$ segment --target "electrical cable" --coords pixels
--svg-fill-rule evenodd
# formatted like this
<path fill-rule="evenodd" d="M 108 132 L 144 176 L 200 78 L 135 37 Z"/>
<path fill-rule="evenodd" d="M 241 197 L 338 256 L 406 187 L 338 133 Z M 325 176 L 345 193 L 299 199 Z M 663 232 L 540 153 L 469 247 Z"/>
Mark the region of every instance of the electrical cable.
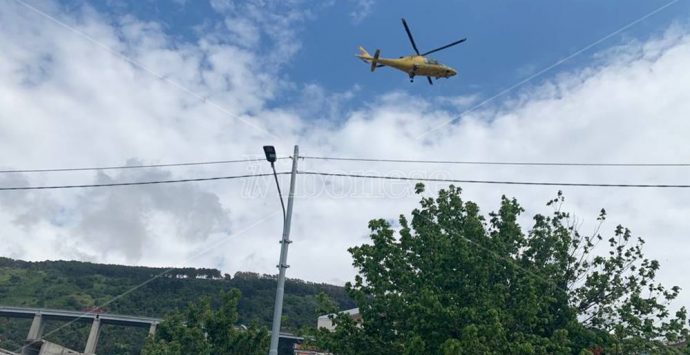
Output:
<path fill-rule="evenodd" d="M 406 163 L 435 164 L 479 165 L 497 165 L 520 166 L 582 166 L 605 167 L 690 167 L 690 163 L 578 163 L 556 162 L 520 162 L 498 161 L 463 161 L 441 160 L 423 160 L 401 159 L 358 158 L 342 157 L 308 156 L 303 156 L 304 159 L 321 160 L 346 161 L 375 162 Z"/>
<path fill-rule="evenodd" d="M 91 167 L 63 168 L 32 169 L 12 170 L 0 170 L 0 173 L 27 173 L 50 172 L 82 171 L 114 170 L 123 169 L 131 169 L 152 168 L 169 167 L 188 166 L 225 164 L 247 162 L 262 161 L 265 159 L 238 159 L 236 160 L 226 160 L 216 161 L 194 162 L 174 163 L 164 164 L 137 165 L 119 166 Z M 289 159 L 289 157 L 280 157 L 276 159 Z"/>
<path fill-rule="evenodd" d="M 412 181 L 425 182 L 467 183 L 480 184 L 520 185 L 537 186 L 552 186 L 575 187 L 609 187 L 632 188 L 690 188 L 690 185 L 680 184 L 618 184 L 596 183 L 579 183 L 557 182 L 535 182 L 513 181 L 485 180 L 453 179 L 401 177 L 357 174 L 319 172 L 311 171 L 299 171 L 298 174 L 309 175 L 314 175 L 336 177 L 345 177 L 375 179 Z"/>
<path fill-rule="evenodd" d="M 279 137 L 269 131 L 256 123 L 252 120 L 249 120 L 210 99 L 209 97 L 200 94 L 181 83 L 171 79 L 167 76 L 157 72 L 142 63 L 123 53 L 120 50 L 105 44 L 84 31 L 72 26 L 61 20 L 44 12 L 22 0 L 14 0 L 19 4 L 57 25 L 74 33 L 114 56 L 151 75 L 157 79 L 174 87 L 190 96 L 195 98 L 204 103 L 214 107 L 225 114 L 236 119 L 253 128 L 274 138 L 278 139 Z"/>
<path fill-rule="evenodd" d="M 166 269 L 162 272 L 154 275 L 145 281 L 134 286 L 102 303 L 97 304 L 97 308 L 103 308 L 136 291 L 177 268 L 172 267 Z M 186 257 L 183 263 L 195 260 L 200 257 L 214 250 L 227 242 L 230 239 L 226 237 L 218 239 L 207 246 L 191 255 Z M 235 237 L 245 233 L 251 229 L 273 217 L 276 212 L 265 215 L 260 219 L 245 227 L 237 231 L 230 233 L 227 237 Z M 84 317 L 80 317 L 73 320 L 66 322 L 42 336 L 43 339 L 78 321 Z M 26 343 L 14 351 L 14 353 L 19 353 L 23 349 L 40 340 L 35 340 L 28 343 Z M 86 311 L 84 315 L 89 314 Z"/>
<path fill-rule="evenodd" d="M 0 187 L 0 191 L 11 191 L 34 190 L 62 189 L 83 188 L 107 187 L 122 186 L 148 185 L 173 183 L 194 182 L 221 180 L 227 180 L 257 177 L 264 177 L 274 175 L 271 173 L 265 173 L 261 174 L 253 174 L 229 176 L 212 177 L 204 178 L 191 178 L 183 179 L 163 180 L 132 182 L 109 183 L 99 184 L 64 185 L 42 186 L 32 186 L 10 187 Z M 279 172 L 278 175 L 290 174 L 290 172 Z"/>
<path fill-rule="evenodd" d="M 571 54 L 542 69 L 492 96 L 484 100 L 464 111 L 454 118 L 434 127 L 415 137 L 415 140 L 422 138 L 433 132 L 437 131 L 450 124 L 460 119 L 466 114 L 476 111 L 477 109 L 494 100 L 507 94 L 549 71 L 575 57 L 605 41 L 638 24 L 662 11 L 678 2 L 680 0 L 673 0 L 638 18 L 622 27 L 595 41 L 583 47 Z"/>

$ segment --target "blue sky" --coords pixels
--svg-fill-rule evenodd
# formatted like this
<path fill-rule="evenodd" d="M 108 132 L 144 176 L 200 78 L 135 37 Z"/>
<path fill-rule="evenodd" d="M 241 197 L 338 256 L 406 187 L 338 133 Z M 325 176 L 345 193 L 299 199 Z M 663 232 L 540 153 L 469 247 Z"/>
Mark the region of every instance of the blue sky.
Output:
<path fill-rule="evenodd" d="M 368 101 L 378 93 L 400 90 L 423 97 L 477 95 L 484 98 L 489 97 L 595 42 L 670 2 L 666 0 L 602 1 L 593 0 L 563 1 L 540 0 L 487 2 L 483 1 L 451 1 L 431 3 L 416 1 L 304 1 L 300 6 L 311 11 L 309 18 L 294 25 L 296 45 L 300 49 L 279 72 L 297 85 L 276 98 L 274 105 L 282 105 L 298 97 L 300 88 L 307 84 L 316 84 L 330 92 L 345 92 L 357 87 L 347 105 L 354 108 Z M 168 34 L 180 42 L 197 40 L 205 27 L 222 25 L 223 16 L 213 9 L 207 1 L 150 1 L 100 1 L 87 3 L 108 16 L 132 15 L 142 20 L 160 23 Z M 441 80 L 435 87 L 427 87 L 423 78 L 410 86 L 405 75 L 388 69 L 372 74 L 365 65 L 353 57 L 359 44 L 371 51 L 380 47 L 383 56 L 395 57 L 413 53 L 400 22 L 401 16 L 407 19 L 420 50 L 429 50 L 466 36 L 467 42 L 433 55 L 441 62 L 459 70 L 460 75 L 452 80 Z M 663 32 L 674 22 L 686 22 L 690 11 L 690 1 L 680 1 L 560 65 L 531 82 L 537 83 L 563 71 L 573 70 L 591 64 L 593 54 L 632 39 L 646 40 Z M 80 6 L 84 1 L 64 1 L 66 8 Z M 265 54 L 274 48 L 268 45 L 263 48 Z M 366 12 L 359 7 L 369 2 Z"/>
<path fill-rule="evenodd" d="M 400 88 L 423 94 L 462 95 L 480 93 L 487 96 L 524 78 L 532 72 L 547 66 L 668 2 L 666 1 L 535 1 L 454 1 L 429 3 L 417 1 L 379 2 L 372 6 L 372 13 L 356 25 L 344 14 L 348 12 L 343 2 L 324 11 L 324 15 L 306 28 L 303 35 L 304 49 L 298 55 L 292 71 L 294 75 L 341 91 L 356 83 L 369 90 L 382 91 Z M 400 23 L 400 17 L 406 17 L 420 50 L 429 50 L 466 36 L 467 42 L 435 54 L 435 58 L 459 70 L 460 76 L 452 80 L 442 80 L 438 87 L 429 88 L 424 85 L 406 85 L 406 76 L 390 71 L 368 74 L 365 66 L 349 57 L 360 44 L 371 51 L 380 47 L 383 55 L 395 57 L 413 52 Z M 655 32 L 664 30 L 673 20 L 687 17 L 690 7 L 688 2 L 683 2 L 674 9 L 660 14 L 624 34 L 644 38 Z M 571 63 L 576 65 L 591 56 L 591 51 Z M 620 36 L 602 46 L 617 44 Z M 566 65 L 561 69 L 573 68 Z"/>
<path fill-rule="evenodd" d="M 683 0 L 612 37 L 515 90 L 457 119 L 469 105 L 487 99 L 664 5 L 667 1 L 503 1 L 445 2 L 353 0 L 308 1 L 302 0 L 231 0 L 111 1 L 9 0 L 0 3 L 0 166 L 7 169 L 106 166 L 224 160 L 262 157 L 261 145 L 273 144 L 285 156 L 298 143 L 304 155 L 378 158 L 542 162 L 687 162 L 690 102 L 690 2 Z M 1 255 L 28 260 L 67 259 L 142 265 L 217 267 L 230 274 L 236 271 L 275 272 L 281 224 L 273 180 L 256 179 L 121 189 L 46 190 L 0 194 Z M 418 206 L 412 183 L 300 176 L 290 251 L 290 277 L 341 284 L 354 276 L 348 248 L 368 241 L 367 222 L 372 218 L 394 219 Z M 649 256 L 661 260 L 663 281 L 684 287 L 683 304 L 690 304 L 690 283 L 681 271 L 690 267 L 687 220 L 690 191 L 564 188 L 568 208 L 589 232 L 602 206 L 611 214 L 607 234 L 620 222 L 648 240 Z M 426 165 L 304 160 L 299 167 L 313 171 L 479 180 L 654 184 L 687 184 L 688 168 L 617 168 Z M 146 170 L 0 175 L 0 186 L 77 184 L 236 175 L 271 171 L 263 162 L 253 165 L 244 164 Z M 354 56 L 359 45 L 392 57 L 412 53 L 399 18 L 406 17 L 421 50 L 428 50 L 466 36 L 468 41 L 434 56 L 461 74 L 430 87 L 422 78 L 410 84 L 405 74 L 384 67 L 373 73 Z M 486 214 L 496 207 L 501 195 L 516 197 L 526 207 L 525 224 L 556 194 L 557 187 L 464 184 L 464 198 L 477 202 Z M 289 170 L 289 160 L 279 160 L 277 169 Z M 445 184 L 430 184 L 429 194 Z"/>

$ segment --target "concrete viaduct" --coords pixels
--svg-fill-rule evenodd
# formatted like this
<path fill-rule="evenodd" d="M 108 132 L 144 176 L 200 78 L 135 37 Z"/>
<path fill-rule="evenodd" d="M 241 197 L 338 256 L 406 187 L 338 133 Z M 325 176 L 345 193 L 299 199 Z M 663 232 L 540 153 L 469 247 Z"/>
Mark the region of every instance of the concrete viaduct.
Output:
<path fill-rule="evenodd" d="M 139 327 L 148 328 L 150 336 L 155 334 L 157 326 L 162 320 L 157 318 L 142 317 L 100 313 L 31 308 L 0 306 L 0 317 L 15 318 L 27 318 L 33 320 L 26 339 L 25 345 L 22 349 L 21 355 L 43 355 L 82 354 L 91 355 L 95 354 L 101 325 L 108 324 L 131 327 Z M 83 354 L 48 342 L 42 339 L 45 324 L 47 320 L 86 322 L 91 323 L 91 328 Z M 6 350 L 0 349 L 0 354 L 16 354 Z"/>

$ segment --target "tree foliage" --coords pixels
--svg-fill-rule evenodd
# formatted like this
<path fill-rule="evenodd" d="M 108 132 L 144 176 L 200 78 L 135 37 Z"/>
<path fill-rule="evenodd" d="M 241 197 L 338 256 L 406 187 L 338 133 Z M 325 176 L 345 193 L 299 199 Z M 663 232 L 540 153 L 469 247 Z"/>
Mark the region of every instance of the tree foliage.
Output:
<path fill-rule="evenodd" d="M 243 327 L 237 323 L 238 318 L 237 309 L 240 298 L 240 293 L 236 288 L 220 294 L 220 306 L 214 310 L 211 306 L 211 300 L 206 297 L 196 304 L 191 304 L 182 312 L 177 312 L 165 319 L 160 325 L 155 337 L 147 340 L 141 355 L 183 355 L 190 354 L 209 355 L 213 354 L 242 355 L 262 355 L 268 352 L 269 337 L 267 328 L 254 325 Z"/>
<path fill-rule="evenodd" d="M 632 236 L 628 229 L 618 225 L 608 239 L 596 232 L 591 235 L 582 235 L 576 228 L 569 214 L 560 210 L 565 198 L 560 194 L 547 204 L 553 211 L 548 215 L 535 214 L 531 229 L 524 232 L 518 221 L 524 210 L 515 199 L 502 198 L 500 208 L 484 217 L 475 203 L 461 200 L 461 189 L 451 186 L 434 198 L 424 196 L 410 218 L 401 215 L 397 227 L 382 219 L 370 220 L 371 243 L 351 248 L 353 264 L 358 270 L 354 283 L 347 283 L 346 289 L 359 308 L 363 321 L 360 325 L 343 313 L 333 316 L 337 329 L 332 333 L 322 329 L 316 332 L 315 344 L 338 354 L 582 354 L 602 352 L 609 354 L 660 353 L 678 353 L 682 351 L 668 345 L 687 339 L 686 314 L 684 307 L 672 314 L 666 306 L 678 295 L 679 287 L 668 289 L 653 280 L 660 263 L 645 258 L 642 252 L 643 239 Z M 603 209 L 598 218 L 600 228 L 607 216 Z M 324 303 L 323 310 L 333 312 L 335 308 Z M 420 183 L 418 193 L 424 190 Z"/>

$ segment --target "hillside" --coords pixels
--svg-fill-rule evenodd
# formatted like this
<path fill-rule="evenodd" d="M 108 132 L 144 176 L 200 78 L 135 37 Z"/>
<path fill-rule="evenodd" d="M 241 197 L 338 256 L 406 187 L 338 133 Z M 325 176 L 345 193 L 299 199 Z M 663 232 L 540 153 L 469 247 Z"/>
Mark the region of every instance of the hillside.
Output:
<path fill-rule="evenodd" d="M 241 323 L 253 322 L 270 327 L 275 289 L 275 279 L 269 276 L 243 272 L 231 276 L 214 269 L 177 268 L 173 269 L 98 264 L 72 261 L 57 261 L 27 262 L 0 257 L 0 304 L 11 306 L 38 307 L 79 310 L 109 303 L 103 308 L 110 313 L 160 317 L 204 296 L 215 297 L 222 290 L 237 288 L 243 293 L 238 309 Z M 317 316 L 315 295 L 325 292 L 343 308 L 353 308 L 353 303 L 346 295 L 342 287 L 291 279 L 286 282 L 284 310 L 284 329 L 294 331 L 302 327 L 315 325 Z M 130 354 L 140 347 L 146 334 L 145 330 L 114 327 L 104 327 L 99 343 L 99 354 Z M 12 349 L 25 338 L 30 322 L 0 318 L 0 347 Z M 46 338 L 76 349 L 82 348 L 89 328 L 85 325 L 77 325 L 64 328 Z M 142 286 L 109 304 L 112 298 L 138 286 Z M 46 333 L 60 325 L 48 323 Z"/>

